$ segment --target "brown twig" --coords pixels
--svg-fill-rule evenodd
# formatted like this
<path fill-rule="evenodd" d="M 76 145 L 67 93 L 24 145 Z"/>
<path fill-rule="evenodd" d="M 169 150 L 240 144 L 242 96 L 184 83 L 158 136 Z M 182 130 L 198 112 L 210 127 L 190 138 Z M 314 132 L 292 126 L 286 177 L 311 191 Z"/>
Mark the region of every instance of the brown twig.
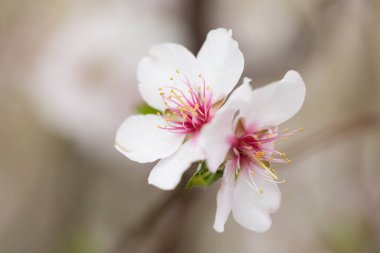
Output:
<path fill-rule="evenodd" d="M 158 244 L 156 247 L 158 253 L 171 253 L 180 252 L 178 249 L 180 248 L 182 236 L 184 235 L 184 231 L 187 217 L 191 211 L 191 207 L 194 206 L 193 203 L 200 196 L 198 191 L 191 190 L 184 193 L 177 206 L 178 209 L 174 217 L 172 217 L 164 229 L 165 233 L 161 233 L 162 237 L 157 240 Z"/>
<path fill-rule="evenodd" d="M 205 8 L 208 1 L 204 0 L 193 0 L 189 1 L 184 1 L 184 4 L 183 8 L 185 16 L 187 20 L 188 29 L 191 36 L 191 48 L 194 52 L 198 52 L 204 41 L 207 29 L 207 25 L 205 21 Z"/>
<path fill-rule="evenodd" d="M 288 152 L 291 157 L 297 157 L 306 155 L 310 150 L 323 146 L 329 145 L 332 143 L 337 143 L 342 137 L 346 137 L 348 135 L 354 134 L 369 128 L 377 126 L 378 128 L 380 125 L 380 113 L 376 112 L 369 112 L 359 115 L 355 116 L 347 120 L 330 125 L 320 130 L 301 141 L 292 143 L 287 149 Z"/>
<path fill-rule="evenodd" d="M 142 220 L 132 226 L 127 228 L 116 242 L 116 246 L 113 252 L 123 252 L 124 249 L 128 247 L 129 249 L 134 248 L 138 245 L 141 239 L 149 237 L 149 236 L 157 225 L 160 220 L 181 198 L 185 190 L 186 181 L 183 179 L 177 187 L 176 189 L 168 193 L 165 199 L 157 204 L 156 206 L 149 210 Z M 186 175 L 184 178 L 188 178 Z"/>

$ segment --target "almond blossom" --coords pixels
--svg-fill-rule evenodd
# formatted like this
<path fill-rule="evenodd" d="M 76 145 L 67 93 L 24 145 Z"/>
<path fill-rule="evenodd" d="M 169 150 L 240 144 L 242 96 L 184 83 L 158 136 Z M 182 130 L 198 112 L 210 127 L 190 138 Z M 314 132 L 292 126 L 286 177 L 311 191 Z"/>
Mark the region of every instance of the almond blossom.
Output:
<path fill-rule="evenodd" d="M 137 76 L 139 83 L 138 88 L 143 99 L 152 107 L 160 111 L 157 115 L 138 115 L 127 118 L 119 128 L 116 136 L 115 147 L 129 159 L 142 163 L 151 162 L 161 159 L 151 171 L 148 182 L 162 189 L 173 189 L 178 183 L 184 171 L 194 162 L 204 159 L 204 154 L 198 144 L 198 140 L 202 134 L 201 129 L 206 125 L 211 122 L 216 111 L 220 106 L 239 80 L 244 66 L 244 60 L 237 43 L 231 37 L 231 31 L 224 29 L 217 29 L 209 32 L 205 42 L 196 57 L 182 45 L 168 43 L 155 46 L 150 49 L 149 55 L 140 61 L 137 72 Z"/>
<path fill-rule="evenodd" d="M 225 223 L 231 210 L 234 218 L 240 225 L 252 231 L 263 232 L 269 229 L 271 225 L 270 214 L 276 211 L 280 204 L 281 194 L 277 185 L 285 181 L 279 179 L 275 170 L 271 167 L 271 163 L 291 163 L 285 154 L 275 149 L 275 141 L 284 140 L 303 129 L 292 130 L 279 130 L 278 125 L 289 119 L 298 112 L 303 103 L 305 95 L 305 85 L 299 74 L 295 71 L 289 71 L 282 80 L 252 91 L 249 83 L 251 79 L 245 78 L 243 84 L 231 96 L 225 105 L 215 115 L 213 121 L 202 129 L 199 145 L 203 148 L 208 166 L 211 172 L 216 172 L 221 164 L 225 164 L 222 183 L 217 196 L 217 210 L 214 225 L 214 229 L 219 232 L 223 232 Z"/>

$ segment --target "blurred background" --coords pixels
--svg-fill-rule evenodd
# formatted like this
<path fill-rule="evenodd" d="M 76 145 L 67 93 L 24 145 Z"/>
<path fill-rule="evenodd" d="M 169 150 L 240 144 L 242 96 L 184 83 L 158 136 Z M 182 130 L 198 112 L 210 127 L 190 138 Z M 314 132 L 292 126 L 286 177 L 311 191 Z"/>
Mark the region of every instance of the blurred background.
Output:
<path fill-rule="evenodd" d="M 0 0 L 0 253 L 78 253 L 169 252 L 192 253 L 220 252 L 359 253 L 380 252 L 380 4 L 379 0 L 186 0 L 92 1 L 56 0 Z M 253 86 L 258 87 L 279 79 L 290 69 L 297 69 L 306 81 L 307 93 L 304 108 L 283 127 L 296 128 L 303 126 L 306 130 L 279 148 L 287 152 L 293 163 L 280 169 L 280 175 L 288 181 L 281 185 L 283 196 L 281 208 L 273 217 L 273 226 L 267 233 L 257 234 L 243 229 L 230 218 L 222 235 L 212 229 L 219 182 L 206 191 L 201 189 L 162 191 L 147 184 L 147 177 L 153 164 L 143 165 L 131 162 L 113 149 L 114 136 L 118 126 L 142 102 L 137 90 L 136 69 L 138 62 L 151 46 L 163 42 L 176 42 L 184 45 L 196 54 L 209 30 L 218 27 L 231 28 L 245 58 L 244 75 L 253 78 Z"/>

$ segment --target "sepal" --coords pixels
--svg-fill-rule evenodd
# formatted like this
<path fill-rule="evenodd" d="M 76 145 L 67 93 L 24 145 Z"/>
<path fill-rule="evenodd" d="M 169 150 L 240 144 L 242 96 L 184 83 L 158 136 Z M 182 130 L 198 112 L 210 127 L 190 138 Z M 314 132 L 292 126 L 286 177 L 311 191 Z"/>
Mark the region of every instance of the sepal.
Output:
<path fill-rule="evenodd" d="M 201 187 L 205 189 L 209 187 L 223 176 L 223 171 L 225 166 L 223 163 L 214 174 L 209 170 L 205 161 L 201 161 L 198 165 L 197 169 L 193 176 L 191 177 L 186 186 L 186 189 L 189 189 L 193 187 Z"/>

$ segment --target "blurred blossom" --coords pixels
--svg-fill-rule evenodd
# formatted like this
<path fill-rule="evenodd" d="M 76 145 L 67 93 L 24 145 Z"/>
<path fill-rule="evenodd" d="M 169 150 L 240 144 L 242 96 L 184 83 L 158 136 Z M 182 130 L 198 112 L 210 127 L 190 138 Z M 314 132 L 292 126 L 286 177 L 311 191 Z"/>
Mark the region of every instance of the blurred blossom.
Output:
<path fill-rule="evenodd" d="M 160 42 L 161 38 L 177 41 L 184 36 L 180 31 L 181 23 L 174 20 L 176 16 L 164 15 L 160 5 L 156 4 L 148 9 L 141 16 L 141 8 L 148 8 L 146 1 L 142 1 L 142 7 L 131 3 L 127 4 L 115 2 L 90 8 L 83 7 L 67 16 L 61 24 L 47 40 L 46 44 L 37 60 L 34 84 L 31 90 L 39 112 L 43 118 L 54 130 L 79 143 L 82 147 L 100 151 L 102 153 L 113 152 L 112 147 L 115 129 L 125 116 L 134 112 L 134 108 L 141 102 L 138 94 L 135 70 L 138 60 L 151 44 Z"/>

